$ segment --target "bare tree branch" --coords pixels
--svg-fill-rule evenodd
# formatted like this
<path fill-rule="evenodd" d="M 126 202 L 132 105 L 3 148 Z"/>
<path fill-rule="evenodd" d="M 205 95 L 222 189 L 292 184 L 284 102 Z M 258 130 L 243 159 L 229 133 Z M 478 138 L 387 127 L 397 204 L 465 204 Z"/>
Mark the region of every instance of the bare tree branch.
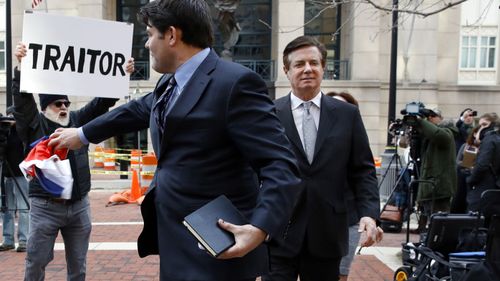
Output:
<path fill-rule="evenodd" d="M 424 12 L 416 10 L 402 9 L 397 9 L 384 7 L 379 5 L 375 3 L 371 0 L 363 0 L 375 8 L 384 11 L 391 12 L 396 11 L 399 13 L 415 14 L 424 17 L 424 18 L 441 12 L 452 7 L 460 4 L 469 0 L 459 0 L 455 2 L 451 2 L 447 3 L 442 7 L 437 9 L 430 12 Z"/>
<path fill-rule="evenodd" d="M 436 14 L 467 1 L 469 0 L 457 0 L 453 2 L 453 0 L 445 0 L 439 1 L 427 7 L 420 9 L 418 8 L 423 5 L 424 1 L 419 2 L 416 6 L 412 8 L 410 7 L 411 1 L 401 8 L 395 9 L 392 7 L 387 7 L 377 4 L 372 0 L 338 0 L 320 1 L 308 0 L 309 3 L 325 6 L 320 11 L 315 14 L 313 18 L 312 18 L 299 27 L 289 30 L 282 30 L 280 27 L 279 33 L 285 33 L 294 32 L 306 26 L 323 14 L 326 10 L 340 7 L 343 4 L 354 3 L 358 4 L 356 8 L 359 8 L 359 4 L 367 4 L 379 11 L 384 11 L 389 13 L 395 11 L 403 15 L 417 15 L 424 18 Z M 270 29 L 272 29 L 271 25 L 263 20 L 259 19 L 260 22 Z M 343 23 L 332 35 L 335 36 L 344 25 Z M 432 8 L 443 3 L 443 7 L 432 9 Z M 362 11 L 369 9 L 367 8 Z"/>

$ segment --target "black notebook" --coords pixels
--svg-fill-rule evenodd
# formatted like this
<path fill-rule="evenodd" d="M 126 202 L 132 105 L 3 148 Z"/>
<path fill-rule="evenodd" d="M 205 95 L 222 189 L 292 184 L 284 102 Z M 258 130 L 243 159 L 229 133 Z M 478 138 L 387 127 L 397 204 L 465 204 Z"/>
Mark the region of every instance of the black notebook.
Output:
<path fill-rule="evenodd" d="M 222 219 L 227 222 L 238 225 L 248 224 L 245 218 L 225 195 L 221 195 L 184 218 L 183 223 L 199 242 L 212 256 L 216 257 L 230 247 L 235 243 L 234 235 L 231 233 L 220 228 L 217 223 L 218 219 Z"/>

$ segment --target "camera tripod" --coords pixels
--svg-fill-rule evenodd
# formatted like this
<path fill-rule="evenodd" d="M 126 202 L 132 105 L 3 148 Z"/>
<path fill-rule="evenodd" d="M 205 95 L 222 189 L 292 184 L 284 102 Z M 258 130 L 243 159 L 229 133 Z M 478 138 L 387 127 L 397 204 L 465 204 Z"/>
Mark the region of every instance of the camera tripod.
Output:
<path fill-rule="evenodd" d="M 16 197 L 20 194 L 23 199 L 24 202 L 27 207 L 24 209 L 17 208 L 17 204 L 14 209 L 9 209 L 8 205 L 7 198 L 5 183 L 5 176 L 3 172 L 3 165 L 5 165 L 11 175 L 14 175 L 13 171 L 9 163 L 6 159 L 2 159 L 4 160 L 0 160 L 0 172 L 1 174 L 0 179 L 1 205 L 0 212 L 4 213 L 10 211 L 24 210 L 28 210 L 30 209 L 29 202 L 27 196 L 21 188 L 19 183 L 16 178 L 17 177 L 12 176 L 16 190 Z"/>
<path fill-rule="evenodd" d="M 395 151 L 381 180 L 379 186 L 379 190 L 387 179 L 387 175 L 390 169 L 395 166 L 395 172 L 396 176 L 394 182 L 390 187 L 390 194 L 385 204 L 382 209 L 381 215 L 382 229 L 388 232 L 400 232 L 403 227 L 403 222 L 406 217 L 407 223 L 407 236 L 409 235 L 410 215 L 415 212 L 414 207 L 414 194 L 417 189 L 415 187 L 419 182 L 419 172 L 418 159 L 419 161 L 417 138 L 413 133 L 412 135 L 411 129 L 407 132 L 410 142 L 410 151 L 408 159 L 403 167 L 401 157 L 398 153 L 398 141 L 402 134 L 396 132 L 395 137 Z"/>
<path fill-rule="evenodd" d="M 400 232 L 402 228 L 405 217 L 408 221 L 407 230 L 409 234 L 409 220 L 411 213 L 415 212 L 413 204 L 414 192 L 414 185 L 418 183 L 418 178 L 419 174 L 417 162 L 410 157 L 403 168 L 401 160 L 396 148 L 395 152 L 392 156 L 387 169 L 383 176 L 378 188 L 380 188 L 387 177 L 387 173 L 395 161 L 396 178 L 395 181 L 390 188 L 391 192 L 385 204 L 382 209 L 381 216 L 382 228 L 388 232 Z M 405 208 L 403 212 L 403 207 Z"/>

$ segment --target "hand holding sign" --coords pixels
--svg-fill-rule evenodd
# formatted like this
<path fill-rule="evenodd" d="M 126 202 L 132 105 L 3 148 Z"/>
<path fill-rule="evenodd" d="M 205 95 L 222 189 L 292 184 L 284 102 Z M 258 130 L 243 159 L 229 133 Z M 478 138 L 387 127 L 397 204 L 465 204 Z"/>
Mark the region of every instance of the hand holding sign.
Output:
<path fill-rule="evenodd" d="M 16 47 L 15 53 L 15 57 L 17 58 L 18 63 L 21 63 L 22 58 L 26 56 L 27 54 L 27 50 L 25 45 L 21 42 L 19 42 Z"/>

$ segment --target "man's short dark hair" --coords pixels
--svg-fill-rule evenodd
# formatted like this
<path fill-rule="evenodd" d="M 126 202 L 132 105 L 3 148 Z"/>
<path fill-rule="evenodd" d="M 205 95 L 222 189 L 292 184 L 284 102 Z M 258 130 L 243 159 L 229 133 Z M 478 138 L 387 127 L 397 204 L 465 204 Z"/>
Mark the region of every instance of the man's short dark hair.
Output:
<path fill-rule="evenodd" d="M 157 28 L 162 34 L 166 32 L 171 25 L 182 30 L 182 36 L 181 40 L 185 43 L 200 48 L 206 48 L 212 46 L 214 39 L 212 24 L 212 20 L 209 8 L 205 0 L 157 0 L 149 3 L 142 7 L 138 13 L 138 19 L 148 26 Z"/>
<path fill-rule="evenodd" d="M 283 62 L 286 69 L 288 69 L 290 65 L 289 54 L 298 49 L 312 46 L 317 47 L 321 54 L 321 63 L 324 68 L 326 64 L 327 51 L 326 47 L 315 38 L 310 36 L 300 36 L 295 39 L 289 43 L 288 43 L 283 52 Z"/>

